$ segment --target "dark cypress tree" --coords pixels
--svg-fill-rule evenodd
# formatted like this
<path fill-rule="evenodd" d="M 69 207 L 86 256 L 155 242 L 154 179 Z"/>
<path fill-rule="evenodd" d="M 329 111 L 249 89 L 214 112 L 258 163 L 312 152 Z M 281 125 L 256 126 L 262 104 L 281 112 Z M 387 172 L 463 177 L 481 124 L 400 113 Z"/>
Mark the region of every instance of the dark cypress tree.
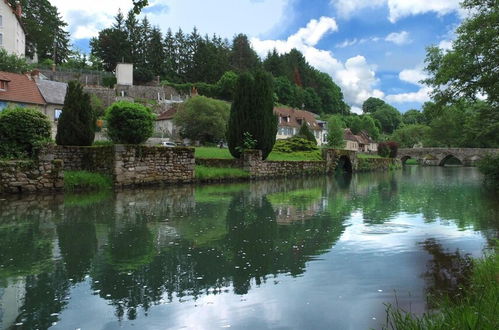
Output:
<path fill-rule="evenodd" d="M 75 81 L 69 82 L 65 98 L 63 109 L 58 121 L 56 140 L 57 145 L 88 146 L 92 145 L 95 135 L 95 116 L 91 106 L 89 94 L 85 93 L 81 84 Z"/>
<path fill-rule="evenodd" d="M 263 159 L 266 159 L 272 150 L 275 143 L 277 130 L 277 118 L 273 112 L 273 97 L 272 78 L 268 73 L 262 72 L 257 72 L 254 78 L 250 73 L 242 73 L 237 82 L 235 95 L 228 124 L 227 137 L 229 149 L 232 155 L 236 158 L 240 158 L 241 154 L 241 150 L 244 146 L 244 134 L 248 132 L 255 141 L 255 149 L 261 150 Z"/>
<path fill-rule="evenodd" d="M 315 144 L 317 144 L 317 141 L 314 135 L 309 128 L 307 123 L 308 122 L 304 121 L 300 128 L 300 129 L 297 135 L 299 137 L 301 137 L 314 143 Z"/>

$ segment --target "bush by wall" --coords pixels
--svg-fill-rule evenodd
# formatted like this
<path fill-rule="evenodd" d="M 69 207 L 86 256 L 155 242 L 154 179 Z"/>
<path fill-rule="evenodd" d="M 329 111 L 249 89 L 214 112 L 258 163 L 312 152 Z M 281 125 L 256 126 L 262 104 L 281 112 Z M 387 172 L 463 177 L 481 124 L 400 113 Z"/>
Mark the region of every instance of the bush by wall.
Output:
<path fill-rule="evenodd" d="M 124 101 L 120 101 L 111 105 L 106 111 L 107 129 L 108 136 L 114 143 L 123 144 L 140 144 L 145 142 L 148 138 L 152 136 L 155 117 L 150 109 L 140 104 Z"/>
<path fill-rule="evenodd" d="M 72 81 L 68 83 L 68 88 L 64 102 L 64 106 L 60 117 L 58 121 L 57 129 L 56 142 L 58 145 L 77 146 L 88 146 L 92 145 L 95 135 L 95 122 L 96 117 L 92 108 L 89 94 L 83 91 L 83 86 L 78 82 Z"/>
<path fill-rule="evenodd" d="M 117 81 L 116 77 L 112 76 L 108 76 L 110 77 L 103 77 L 102 79 L 102 83 L 104 87 L 112 88 L 116 85 Z"/>
<path fill-rule="evenodd" d="M 0 113 L 0 158 L 20 158 L 33 156 L 35 150 L 35 146 L 45 140 L 51 139 L 51 126 L 50 122 L 46 116 L 38 110 L 27 108 L 19 108 L 7 109 Z"/>
<path fill-rule="evenodd" d="M 389 149 L 389 155 L 387 155 L 391 158 L 395 158 L 397 157 L 399 144 L 396 142 L 390 141 L 386 143 Z"/>
<path fill-rule="evenodd" d="M 279 140 L 275 143 L 273 151 L 283 152 L 286 153 L 290 153 L 300 151 L 312 151 L 318 149 L 315 143 L 304 138 L 296 136 L 283 140 Z"/>
<path fill-rule="evenodd" d="M 387 143 L 383 142 L 380 142 L 378 145 L 378 155 L 384 158 L 385 158 L 389 157 L 390 153 L 390 149 Z"/>
<path fill-rule="evenodd" d="M 307 123 L 308 122 L 304 121 L 300 128 L 299 132 L 298 132 L 297 136 L 308 140 L 316 145 L 317 145 L 317 141 L 314 135 L 309 128 Z"/>

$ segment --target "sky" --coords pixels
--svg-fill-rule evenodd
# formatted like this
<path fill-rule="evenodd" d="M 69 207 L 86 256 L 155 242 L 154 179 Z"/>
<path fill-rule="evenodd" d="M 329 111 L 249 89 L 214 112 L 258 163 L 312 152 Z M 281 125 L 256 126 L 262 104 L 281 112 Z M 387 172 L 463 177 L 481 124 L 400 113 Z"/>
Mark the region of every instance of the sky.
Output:
<path fill-rule="evenodd" d="M 429 89 L 419 82 L 425 78 L 424 63 L 427 46 L 436 45 L 446 50 L 451 46 L 455 30 L 467 13 L 458 7 L 461 0 L 192 0 L 149 0 L 150 4 L 143 12 L 153 24 L 165 31 L 170 27 L 174 32 L 180 28 L 185 32 L 190 32 L 195 27 L 203 34 L 216 34 L 231 40 L 236 33 L 247 33 L 256 52 L 264 59 L 269 50 L 276 48 L 281 54 L 295 48 L 301 51 L 312 66 L 329 74 L 342 89 L 345 99 L 354 112 L 360 113 L 362 104 L 369 97 L 380 97 L 403 112 L 409 109 L 420 109 L 423 103 L 430 100 Z M 98 35 L 99 30 L 111 26 L 119 8 L 125 13 L 132 7 L 132 0 L 88 0 L 82 1 L 50 0 L 58 9 L 69 26 L 73 45 L 84 52 L 89 52 L 89 39 Z"/>

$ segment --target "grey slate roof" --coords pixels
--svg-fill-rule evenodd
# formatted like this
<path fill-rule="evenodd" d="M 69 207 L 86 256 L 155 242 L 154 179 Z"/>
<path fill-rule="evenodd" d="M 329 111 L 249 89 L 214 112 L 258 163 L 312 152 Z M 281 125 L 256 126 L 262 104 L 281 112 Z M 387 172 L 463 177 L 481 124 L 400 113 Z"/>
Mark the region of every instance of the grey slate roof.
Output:
<path fill-rule="evenodd" d="M 59 105 L 63 105 L 66 93 L 67 88 L 67 84 L 59 82 L 47 80 L 38 80 L 37 83 L 39 89 L 43 97 L 47 103 L 52 104 Z"/>

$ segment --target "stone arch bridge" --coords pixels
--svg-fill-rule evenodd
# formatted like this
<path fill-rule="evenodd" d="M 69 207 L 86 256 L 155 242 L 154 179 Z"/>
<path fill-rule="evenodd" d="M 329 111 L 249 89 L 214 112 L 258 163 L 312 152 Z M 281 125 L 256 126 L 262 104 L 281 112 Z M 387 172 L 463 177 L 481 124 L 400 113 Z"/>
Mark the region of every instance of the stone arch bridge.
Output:
<path fill-rule="evenodd" d="M 399 158 L 403 164 L 409 159 L 416 159 L 419 165 L 444 166 L 449 159 L 456 158 L 463 166 L 475 166 L 477 161 L 483 158 L 487 154 L 499 154 L 499 149 L 475 148 L 409 148 L 405 149 L 399 149 L 398 152 L 397 158 Z"/>

